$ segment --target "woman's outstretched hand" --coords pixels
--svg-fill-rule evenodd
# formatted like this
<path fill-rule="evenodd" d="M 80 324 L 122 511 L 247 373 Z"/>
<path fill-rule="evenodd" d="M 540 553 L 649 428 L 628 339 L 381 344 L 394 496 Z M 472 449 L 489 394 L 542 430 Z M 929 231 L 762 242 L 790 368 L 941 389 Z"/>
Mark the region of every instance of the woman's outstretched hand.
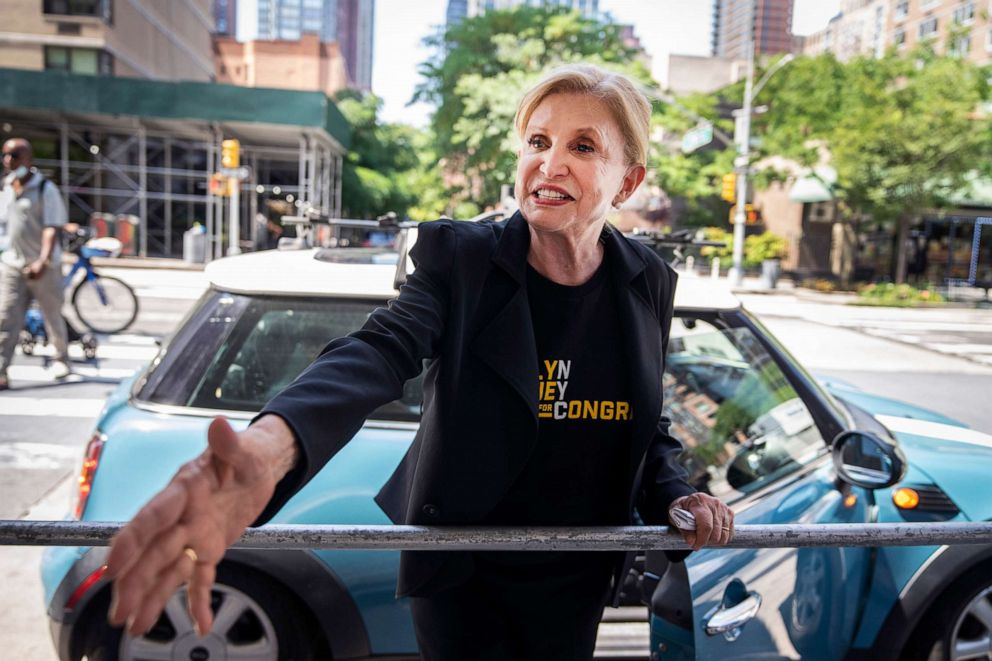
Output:
<path fill-rule="evenodd" d="M 210 597 L 217 566 L 226 550 L 261 513 L 270 499 L 278 482 L 296 462 L 297 452 L 294 436 L 284 420 L 268 414 L 240 434 L 233 430 L 225 418 L 213 419 L 208 431 L 208 447 L 199 456 L 182 466 L 166 487 L 149 501 L 112 541 L 107 563 L 107 575 L 113 582 L 113 594 L 108 618 L 113 626 L 126 625 L 130 635 L 141 636 L 150 629 L 177 588 L 188 582 L 189 610 L 198 633 L 205 634 L 212 625 Z"/>

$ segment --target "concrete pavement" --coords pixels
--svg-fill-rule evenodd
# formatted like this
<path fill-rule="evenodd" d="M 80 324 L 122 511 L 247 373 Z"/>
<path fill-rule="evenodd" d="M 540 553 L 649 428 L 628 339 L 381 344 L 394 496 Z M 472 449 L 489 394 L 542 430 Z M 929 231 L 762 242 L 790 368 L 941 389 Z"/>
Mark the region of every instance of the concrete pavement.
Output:
<path fill-rule="evenodd" d="M 887 340 L 915 346 L 940 354 L 953 356 L 982 365 L 992 365 L 992 305 L 981 306 L 981 290 L 961 291 L 972 304 L 954 303 L 941 307 L 909 308 L 870 307 L 849 305 L 857 296 L 849 293 L 823 293 L 793 287 L 789 281 L 782 281 L 777 289 L 764 289 L 758 278 L 746 278 L 743 287 L 735 290 L 747 309 L 762 317 L 803 319 L 818 324 L 850 330 Z M 100 269 L 128 281 L 139 290 L 168 281 L 177 296 L 194 299 L 208 284 L 201 265 L 185 263 L 181 260 L 124 258 L 100 260 Z M 701 277 L 684 273 L 681 277 Z"/>

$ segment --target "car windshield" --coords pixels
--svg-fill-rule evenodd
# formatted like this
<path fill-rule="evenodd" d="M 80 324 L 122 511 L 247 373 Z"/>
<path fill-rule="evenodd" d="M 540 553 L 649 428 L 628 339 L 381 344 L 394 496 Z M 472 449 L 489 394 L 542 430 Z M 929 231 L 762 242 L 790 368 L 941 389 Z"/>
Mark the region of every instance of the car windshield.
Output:
<path fill-rule="evenodd" d="M 696 488 L 728 500 L 734 500 L 795 471 L 825 453 L 828 449 L 807 408 L 771 355 L 748 327 L 722 328 L 702 319 L 683 317 L 673 321 L 664 381 L 666 409 L 672 424 L 671 433 L 686 445 L 682 460 Z"/>
<path fill-rule="evenodd" d="M 323 298 L 265 297 L 213 292 L 206 296 L 150 370 L 137 394 L 137 399 L 153 403 L 231 411 L 255 412 L 287 385 L 313 360 L 328 342 L 359 329 L 381 301 Z M 417 421 L 421 408 L 422 376 L 406 383 L 403 397 L 377 410 L 371 418 Z"/>

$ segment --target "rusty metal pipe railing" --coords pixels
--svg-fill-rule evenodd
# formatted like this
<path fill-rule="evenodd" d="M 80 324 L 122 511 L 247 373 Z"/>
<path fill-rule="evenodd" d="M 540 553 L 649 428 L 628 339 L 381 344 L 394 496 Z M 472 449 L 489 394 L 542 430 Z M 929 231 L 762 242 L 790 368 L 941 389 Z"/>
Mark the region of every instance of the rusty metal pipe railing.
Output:
<path fill-rule="evenodd" d="M 678 533 L 666 526 L 588 527 L 571 528 L 555 527 L 436 527 L 381 525 L 268 525 L 247 530 L 234 546 L 238 548 L 273 549 L 428 550 L 496 550 L 543 551 L 552 550 L 585 551 L 683 550 L 688 548 Z M 992 544 L 992 522 L 953 522 L 945 523 L 822 524 L 741 525 L 736 527 L 734 538 L 726 548 L 852 547 Z M 0 520 L 0 545 L 37 546 L 106 546 L 124 523 L 109 522 Z"/>

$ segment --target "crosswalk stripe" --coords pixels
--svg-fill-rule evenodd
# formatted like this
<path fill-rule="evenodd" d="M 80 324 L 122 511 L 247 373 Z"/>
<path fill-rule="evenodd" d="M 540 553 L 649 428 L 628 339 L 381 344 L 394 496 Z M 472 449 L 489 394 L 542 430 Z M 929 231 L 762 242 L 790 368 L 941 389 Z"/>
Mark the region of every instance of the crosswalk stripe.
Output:
<path fill-rule="evenodd" d="M 99 414 L 103 407 L 105 399 L 44 398 L 15 396 L 4 394 L 0 399 L 0 416 L 53 417 L 86 418 L 94 418 Z"/>
<path fill-rule="evenodd" d="M 130 376 L 139 368 L 116 368 L 96 367 L 91 365 L 74 363 L 72 366 L 73 374 L 60 381 L 64 383 L 78 382 L 89 378 L 121 380 Z M 44 382 L 55 381 L 50 370 L 38 365 L 23 365 L 15 364 L 8 367 L 7 371 L 9 379 L 16 384 L 23 381 L 34 382 Z"/>
<path fill-rule="evenodd" d="M 73 464 L 79 457 L 81 453 L 77 446 L 22 442 L 17 442 L 0 445 L 0 466 L 7 468 L 35 470 L 60 469 Z"/>
<path fill-rule="evenodd" d="M 109 336 L 97 335 L 98 339 L 103 343 L 110 345 L 128 345 L 151 346 L 157 346 L 158 338 L 153 336 L 134 334 L 120 333 Z"/>
<path fill-rule="evenodd" d="M 96 358 L 107 359 L 121 359 L 148 362 L 158 353 L 158 347 L 154 345 L 148 346 L 134 346 L 115 344 L 98 344 Z M 54 357 L 54 349 L 50 343 L 46 346 L 35 345 L 32 355 L 43 357 Z M 83 348 L 77 343 L 70 343 L 69 348 L 70 359 L 78 360 L 84 359 Z"/>
<path fill-rule="evenodd" d="M 147 288 L 136 288 L 135 291 L 139 298 L 144 298 L 192 300 L 197 300 L 202 296 L 204 289 L 177 287 L 170 288 L 162 287 L 151 287 Z"/>

